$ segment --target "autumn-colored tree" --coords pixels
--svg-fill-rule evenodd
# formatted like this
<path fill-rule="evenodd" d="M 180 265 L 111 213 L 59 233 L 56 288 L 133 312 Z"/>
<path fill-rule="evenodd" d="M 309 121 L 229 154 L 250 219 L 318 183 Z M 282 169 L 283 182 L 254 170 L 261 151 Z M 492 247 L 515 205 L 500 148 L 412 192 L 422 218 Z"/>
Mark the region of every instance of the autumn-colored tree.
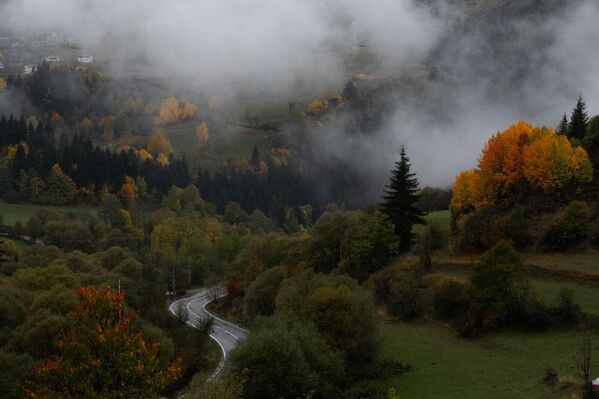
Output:
<path fill-rule="evenodd" d="M 159 164 L 165 167 L 169 165 L 170 163 L 169 159 L 165 154 L 161 153 L 157 156 L 156 162 Z"/>
<path fill-rule="evenodd" d="M 6 82 L 1 76 L 0 78 L 0 90 L 4 90 L 6 87 Z"/>
<path fill-rule="evenodd" d="M 150 136 L 148 143 L 147 148 L 149 152 L 155 155 L 164 154 L 169 155 L 172 151 L 172 147 L 170 142 L 162 130 L 160 130 Z"/>
<path fill-rule="evenodd" d="M 197 239 L 197 231 L 194 225 L 190 220 L 181 218 L 169 218 L 154 227 L 151 236 L 151 249 L 162 252 L 169 262 L 174 262 L 179 254 L 186 251 L 191 243 Z"/>
<path fill-rule="evenodd" d="M 573 148 L 565 136 L 555 135 L 552 129 L 543 128 L 534 130 L 532 143 L 524 150 L 525 175 L 529 183 L 536 187 L 542 188 L 545 192 L 549 192 L 564 188 L 571 183 L 582 184 L 592 180 L 593 173 L 591 163 L 585 150 L 581 147 Z"/>
<path fill-rule="evenodd" d="M 165 125 L 175 124 L 179 121 L 180 115 L 180 108 L 178 100 L 174 97 L 169 97 L 162 102 L 160 106 L 159 115 L 159 120 L 160 124 Z"/>
<path fill-rule="evenodd" d="M 221 225 L 218 220 L 212 217 L 206 217 L 201 219 L 200 224 L 200 228 L 202 236 L 202 240 L 206 242 L 212 246 L 214 246 L 221 233 L 222 229 Z"/>
<path fill-rule="evenodd" d="M 48 175 L 46 181 L 47 188 L 46 195 L 50 203 L 56 205 L 61 205 L 73 202 L 77 191 L 76 183 L 67 175 L 63 171 L 59 165 L 55 164 Z"/>
<path fill-rule="evenodd" d="M 118 214 L 118 218 L 116 218 L 115 223 L 116 221 L 115 225 L 116 227 L 125 228 L 131 226 L 132 226 L 132 219 L 131 215 L 127 210 L 123 209 L 119 209 Z"/>
<path fill-rule="evenodd" d="M 468 210 L 480 201 L 481 196 L 480 187 L 480 174 L 473 170 L 464 170 L 457 176 L 452 189 L 452 196 L 450 204 L 450 209 L 455 213 L 464 210 Z"/>
<path fill-rule="evenodd" d="M 201 145 L 207 142 L 209 138 L 209 133 L 207 125 L 208 124 L 204 121 L 199 124 L 196 130 L 196 136 L 198 141 L 198 145 Z"/>
<path fill-rule="evenodd" d="M 542 127 L 534 127 L 521 120 L 507 129 L 492 136 L 485 145 L 479 158 L 477 169 L 460 173 L 454 182 L 451 208 L 454 213 L 492 204 L 500 199 L 509 197 L 516 192 L 531 188 L 549 192 L 565 188 L 573 184 L 578 185 L 589 182 L 593 175 L 592 165 L 586 152 L 582 147 L 573 147 L 565 136 L 556 134 L 553 129 Z"/>
<path fill-rule="evenodd" d="M 153 160 L 153 158 L 152 154 L 145 149 L 140 149 L 137 154 L 140 161 L 144 162 L 147 160 Z"/>
<path fill-rule="evenodd" d="M 31 200 L 35 202 L 39 200 L 44 190 L 45 186 L 45 182 L 41 177 L 37 176 L 33 176 L 29 179 L 28 192 Z"/>
<path fill-rule="evenodd" d="M 291 157 L 291 150 L 287 148 L 281 147 L 276 147 L 271 149 L 271 151 L 273 158 L 273 164 L 278 168 L 288 165 L 289 161 Z"/>
<path fill-rule="evenodd" d="M 39 122 L 38 118 L 34 115 L 30 115 L 32 116 L 29 116 L 26 122 L 28 127 L 32 129 L 36 129 L 39 123 Z"/>
<path fill-rule="evenodd" d="M 147 200 L 149 197 L 147 192 L 148 188 L 147 183 L 144 177 L 140 177 L 138 176 L 135 180 L 136 192 L 136 196 L 143 201 Z"/>
<path fill-rule="evenodd" d="M 119 197 L 127 209 L 135 202 L 137 196 L 137 191 L 135 183 L 133 179 L 126 175 L 126 181 L 121 187 L 119 193 Z"/>
<path fill-rule="evenodd" d="M 186 120 L 194 118 L 197 110 L 197 106 L 191 103 L 187 102 L 183 105 L 183 106 L 180 113 L 181 119 Z"/>
<path fill-rule="evenodd" d="M 114 292 L 108 285 L 101 292 L 93 288 L 78 289 L 79 305 L 65 335 L 57 344 L 59 353 L 38 363 L 34 369 L 35 377 L 25 388 L 31 398 L 57 399 L 62 398 L 88 398 L 92 399 L 145 398 L 158 397 L 160 392 L 169 384 L 178 378 L 180 371 L 179 361 L 164 365 L 159 358 L 159 343 L 147 342 L 141 334 L 134 329 L 134 323 L 137 318 L 136 313 L 126 309 L 124 292 Z"/>
<path fill-rule="evenodd" d="M 50 117 L 50 123 L 51 121 L 53 127 L 65 126 L 65 121 L 63 117 L 58 113 L 57 112 L 53 112 Z"/>
<path fill-rule="evenodd" d="M 485 145 L 479 158 L 478 164 L 484 185 L 485 195 L 493 198 L 501 195 L 505 195 L 514 184 L 522 179 L 524 166 L 522 153 L 528 142 L 533 129 L 532 126 L 522 121 L 521 120 L 504 131 L 496 134 L 489 139 Z"/>
<path fill-rule="evenodd" d="M 88 118 L 87 117 L 83 119 L 79 125 L 79 133 L 83 135 L 89 135 L 93 132 L 94 126 L 93 122 Z"/>
<path fill-rule="evenodd" d="M 308 105 L 308 112 L 312 114 L 317 114 L 324 110 L 326 108 L 326 104 L 323 100 L 317 99 L 313 101 Z"/>

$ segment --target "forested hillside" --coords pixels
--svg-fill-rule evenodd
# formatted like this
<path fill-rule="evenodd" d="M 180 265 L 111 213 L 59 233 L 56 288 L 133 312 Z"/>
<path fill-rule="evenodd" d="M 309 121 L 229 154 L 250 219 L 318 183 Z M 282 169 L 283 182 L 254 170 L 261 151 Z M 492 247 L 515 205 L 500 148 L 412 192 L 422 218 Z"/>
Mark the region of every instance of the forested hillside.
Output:
<path fill-rule="evenodd" d="M 304 399 L 491 398 L 595 398 L 599 309 L 599 83 L 596 72 L 599 7 L 593 0 L 387 0 L 330 2 L 306 1 L 146 1 L 0 0 L 0 398 L 93 398 Z"/>

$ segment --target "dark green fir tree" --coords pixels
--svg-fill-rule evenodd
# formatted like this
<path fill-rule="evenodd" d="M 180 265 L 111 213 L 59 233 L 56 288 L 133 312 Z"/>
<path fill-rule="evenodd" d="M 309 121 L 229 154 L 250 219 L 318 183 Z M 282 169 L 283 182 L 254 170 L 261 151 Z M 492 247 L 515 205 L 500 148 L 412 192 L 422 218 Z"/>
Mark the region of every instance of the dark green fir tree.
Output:
<path fill-rule="evenodd" d="M 568 121 L 567 116 L 568 115 L 564 114 L 562 119 L 559 124 L 556 131 L 558 135 L 567 135 L 568 133 Z"/>
<path fill-rule="evenodd" d="M 572 112 L 569 125 L 568 134 L 568 138 L 575 138 L 581 140 L 584 138 L 589 119 L 588 115 L 586 111 L 586 105 L 582 97 L 580 95 L 576 106 Z"/>
<path fill-rule="evenodd" d="M 256 145 L 254 145 L 253 151 L 250 160 L 250 164 L 253 168 L 257 170 L 260 169 L 261 163 L 260 153 L 259 152 Z"/>
<path fill-rule="evenodd" d="M 416 224 L 427 224 L 423 218 L 425 212 L 417 208 L 415 204 L 419 199 L 417 193 L 419 189 L 419 184 L 415 174 L 410 171 L 411 166 L 403 145 L 400 154 L 400 160 L 395 163 L 396 167 L 392 172 L 390 182 L 384 191 L 382 207 L 383 212 L 388 215 L 395 227 L 395 233 L 399 236 L 400 242 L 400 249 L 404 251 L 409 250 L 413 240 L 412 227 Z"/>

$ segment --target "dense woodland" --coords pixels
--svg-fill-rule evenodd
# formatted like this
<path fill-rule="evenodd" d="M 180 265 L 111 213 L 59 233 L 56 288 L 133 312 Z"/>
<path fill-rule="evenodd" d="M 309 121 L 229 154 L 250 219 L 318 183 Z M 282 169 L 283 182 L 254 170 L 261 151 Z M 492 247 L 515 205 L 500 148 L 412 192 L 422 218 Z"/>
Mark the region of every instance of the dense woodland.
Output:
<path fill-rule="evenodd" d="M 342 130 L 348 138 L 373 138 L 384 124 L 392 106 L 386 99 L 419 88 L 419 84 L 365 74 L 349 78 L 341 88 L 317 95 L 304 103 L 288 102 L 289 113 L 274 121 L 237 110 L 214 95 L 172 91 L 161 83 L 135 78 L 113 78 L 94 67 L 42 64 L 32 75 L 0 75 L 0 88 L 25 101 L 15 114 L 0 116 L 0 204 L 35 209 L 25 217 L 0 213 L 0 394 L 1 398 L 140 398 L 175 397 L 240 399 L 285 398 L 397 399 L 405 396 L 383 384 L 400 381 L 415 370 L 407 361 L 391 357 L 385 332 L 388 325 L 433 325 L 469 344 L 495 335 L 594 332 L 599 327 L 599 316 L 583 307 L 572 290 L 560 289 L 549 298 L 539 295 L 539 274 L 596 289 L 599 276 L 584 270 L 530 266 L 529 255 L 595 254 L 599 247 L 599 116 L 590 117 L 582 96 L 555 128 L 519 121 L 490 136 L 479 155 L 476 168 L 459 172 L 451 188 L 422 187 L 411 165 L 408 147 L 402 147 L 389 171 L 385 188 L 377 191 L 359 163 L 321 152 L 321 135 Z M 213 325 L 210 319 L 191 329 L 184 311 L 178 318 L 167 311 L 167 305 L 196 287 L 226 287 L 226 296 L 210 304 L 214 312 L 249 329 L 249 336 L 231 353 L 219 378 L 209 379 L 221 356 L 220 349 L 209 340 Z M 575 397 L 592 398 L 590 340 L 585 339 L 575 354 L 574 376 L 549 368 L 532 383 Z M 249 150 L 220 155 L 215 138 L 231 126 L 257 138 Z M 435 210 L 450 214 L 447 225 L 430 218 Z M 192 152 L 176 139 L 193 135 Z"/>

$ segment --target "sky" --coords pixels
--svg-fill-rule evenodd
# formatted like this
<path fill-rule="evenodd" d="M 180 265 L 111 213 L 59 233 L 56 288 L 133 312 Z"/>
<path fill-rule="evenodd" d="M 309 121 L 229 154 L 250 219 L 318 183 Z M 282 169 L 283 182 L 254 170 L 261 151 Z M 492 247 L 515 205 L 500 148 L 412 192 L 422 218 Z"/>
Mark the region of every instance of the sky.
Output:
<path fill-rule="evenodd" d="M 570 113 L 580 93 L 585 97 L 591 114 L 599 113 L 599 82 L 597 45 L 599 38 L 599 2 L 592 0 L 575 0 L 565 9 L 548 18 L 530 19 L 516 18 L 497 28 L 500 35 L 510 35 L 499 45 L 491 39 L 483 18 L 477 26 L 462 27 L 466 16 L 459 7 L 435 0 L 438 7 L 434 10 L 412 0 L 119 0 L 6 0 L 0 11 L 4 26 L 27 33 L 57 31 L 83 44 L 89 51 L 104 55 L 116 71 L 121 70 L 133 59 L 145 58 L 149 69 L 167 79 L 182 82 L 199 90 L 226 93 L 233 96 L 243 89 L 280 97 L 291 96 L 307 81 L 314 87 L 342 87 L 348 76 L 343 57 L 356 46 L 359 38 L 367 38 L 370 51 L 378 58 L 382 75 L 400 77 L 425 65 L 435 71 L 438 77 L 418 90 L 401 91 L 399 101 L 390 100 L 392 110 L 380 131 L 365 137 L 348 137 L 339 130 L 322 137 L 326 156 L 367 160 L 359 166 L 372 172 L 373 187 L 381 187 L 403 143 L 406 147 L 422 184 L 447 187 L 461 169 L 474 167 L 482 145 L 489 136 L 522 118 L 535 124 L 556 126 L 564 112 Z"/>

